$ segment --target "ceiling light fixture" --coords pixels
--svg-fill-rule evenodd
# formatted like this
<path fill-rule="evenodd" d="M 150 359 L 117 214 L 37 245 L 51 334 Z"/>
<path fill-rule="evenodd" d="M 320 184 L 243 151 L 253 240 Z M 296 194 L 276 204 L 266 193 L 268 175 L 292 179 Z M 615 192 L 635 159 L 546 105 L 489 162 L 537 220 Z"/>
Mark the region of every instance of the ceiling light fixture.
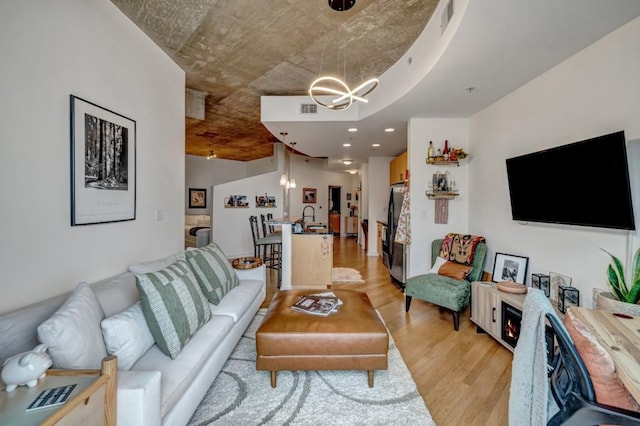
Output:
<path fill-rule="evenodd" d="M 381 146 L 379 143 L 376 143 L 372 144 L 372 147 L 377 148 Z"/>
<path fill-rule="evenodd" d="M 393 128 L 386 128 L 384 131 L 388 133 L 393 132 L 396 130 Z"/>
<path fill-rule="evenodd" d="M 328 3 L 331 8 L 337 11 L 344 11 L 348 10 L 354 6 L 356 0 L 328 0 Z"/>
<path fill-rule="evenodd" d="M 343 147 L 350 147 L 351 145 L 351 143 L 343 143 Z"/>
<path fill-rule="evenodd" d="M 358 173 L 358 171 L 356 170 L 349 170 L 348 172 L 353 175 Z"/>
<path fill-rule="evenodd" d="M 292 171 L 291 173 L 292 168 L 293 156 L 295 152 L 295 148 L 296 142 L 291 142 L 292 151 L 290 160 L 289 165 L 289 174 L 290 178 L 288 184 L 288 188 L 296 188 L 296 184 L 295 180 L 292 176 Z"/>
<path fill-rule="evenodd" d="M 358 128 L 352 127 L 353 128 L 349 128 L 348 131 L 349 132 L 357 132 L 358 130 Z"/>
<path fill-rule="evenodd" d="M 350 165 L 354 162 L 352 160 L 348 160 L 349 159 L 341 161 L 346 165 Z"/>
<path fill-rule="evenodd" d="M 215 155 L 214 150 L 210 150 L 210 152 L 208 156 L 207 157 L 206 156 L 207 160 L 211 160 L 211 159 L 216 157 L 216 153 Z"/>
<path fill-rule="evenodd" d="M 312 100 L 319 106 L 332 110 L 343 110 L 349 108 L 355 100 L 368 104 L 368 100 L 364 97 L 372 92 L 379 84 L 378 78 L 371 78 L 360 84 L 354 90 L 350 89 L 346 82 L 346 40 L 341 47 L 338 48 L 338 65 L 340 68 L 340 55 L 343 59 L 343 68 L 345 71 L 342 79 L 334 76 L 320 76 L 312 82 L 309 88 L 308 93 Z M 333 9 L 339 11 L 349 10 L 355 3 L 355 0 L 329 0 L 329 6 Z M 336 96 L 330 102 L 321 100 L 321 96 Z M 344 38 L 338 35 L 338 40 L 342 41 Z M 321 69 L 322 67 L 322 56 L 321 58 Z M 324 47 L 322 55 L 324 57 Z"/>
<path fill-rule="evenodd" d="M 288 182 L 288 177 L 287 173 L 282 173 L 279 184 L 282 186 L 286 186 Z M 282 137 L 282 142 L 286 147 L 285 141 L 285 137 L 289 134 L 286 132 L 280 132 L 280 134 Z"/>

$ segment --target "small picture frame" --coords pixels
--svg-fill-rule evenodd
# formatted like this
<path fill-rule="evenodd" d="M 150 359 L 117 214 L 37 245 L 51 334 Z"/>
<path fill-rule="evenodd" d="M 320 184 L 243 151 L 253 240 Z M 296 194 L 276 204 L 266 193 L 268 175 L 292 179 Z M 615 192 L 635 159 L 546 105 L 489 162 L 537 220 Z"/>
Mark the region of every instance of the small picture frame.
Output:
<path fill-rule="evenodd" d="M 317 199 L 317 189 L 315 188 L 303 188 L 303 203 L 306 203 L 315 204 Z"/>
<path fill-rule="evenodd" d="M 528 262 L 528 257 L 519 256 L 510 254 L 500 253 L 496 253 L 494 263 L 494 267 L 492 275 L 492 282 L 498 282 L 509 281 L 521 284 L 525 284 Z"/>
<path fill-rule="evenodd" d="M 449 185 L 446 173 L 434 173 L 432 176 L 432 188 L 433 192 L 449 192 Z"/>
<path fill-rule="evenodd" d="M 540 273 L 534 273 L 531 277 L 531 285 L 533 288 L 537 288 L 544 291 L 546 297 L 550 297 L 550 280 L 549 275 Z"/>
<path fill-rule="evenodd" d="M 550 284 L 550 296 L 551 300 L 558 301 L 559 287 L 562 286 L 569 287 L 571 286 L 572 278 L 564 275 L 553 272 L 549 272 Z"/>
<path fill-rule="evenodd" d="M 206 208 L 206 188 L 189 188 L 189 208 Z"/>
<path fill-rule="evenodd" d="M 264 195 L 257 196 L 255 197 L 256 207 L 259 208 L 273 208 L 277 207 L 276 205 L 276 201 L 275 196 L 266 195 L 266 194 Z"/>
<path fill-rule="evenodd" d="M 566 286 L 560 286 L 558 290 L 558 300 L 557 305 L 560 312 L 565 313 L 570 306 L 580 306 L 579 301 L 579 291 L 577 288 Z"/>
<path fill-rule="evenodd" d="M 249 208 L 249 203 L 246 195 L 232 195 L 225 198 L 224 201 L 224 208 L 238 208 L 236 207 L 244 208 Z"/>
<path fill-rule="evenodd" d="M 347 201 L 351 201 L 352 197 L 352 194 L 351 193 L 347 193 L 346 195 L 346 199 Z"/>

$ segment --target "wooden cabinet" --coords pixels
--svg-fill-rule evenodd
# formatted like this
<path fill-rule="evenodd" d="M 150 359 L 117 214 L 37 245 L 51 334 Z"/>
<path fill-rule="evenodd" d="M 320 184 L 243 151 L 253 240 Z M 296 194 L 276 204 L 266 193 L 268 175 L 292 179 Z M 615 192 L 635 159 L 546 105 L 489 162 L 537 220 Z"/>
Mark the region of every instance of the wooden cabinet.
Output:
<path fill-rule="evenodd" d="M 291 289 L 310 288 L 326 289 L 328 285 L 332 284 L 333 252 L 333 237 L 329 234 L 292 234 L 291 273 Z"/>
<path fill-rule="evenodd" d="M 334 234 L 335 235 L 340 235 L 341 214 L 337 213 L 329 213 L 329 218 L 330 232 Z"/>
<path fill-rule="evenodd" d="M 0 424 L 41 425 L 81 425 L 85 426 L 100 425 L 116 425 L 116 404 L 117 392 L 116 388 L 117 360 L 116 356 L 108 356 L 102 362 L 102 370 L 48 370 L 45 378 L 39 381 L 35 387 L 31 388 L 21 386 L 10 393 L 0 392 Z M 24 409 L 32 403 L 43 390 L 71 384 L 78 384 L 72 396 L 64 405 L 60 406 L 40 409 L 26 413 Z"/>
<path fill-rule="evenodd" d="M 406 151 L 394 159 L 390 163 L 390 185 L 401 183 L 405 182 L 408 178 L 407 164 L 407 153 Z"/>
<path fill-rule="evenodd" d="M 485 331 L 496 339 L 500 340 L 500 334 L 499 324 L 501 312 L 497 312 L 501 307 L 501 301 L 496 289 L 489 283 L 474 282 L 472 285 L 472 307 L 471 317 L 472 321 Z"/>
<path fill-rule="evenodd" d="M 346 216 L 345 219 L 345 231 L 346 235 L 350 236 L 357 235 L 358 233 L 358 216 Z"/>

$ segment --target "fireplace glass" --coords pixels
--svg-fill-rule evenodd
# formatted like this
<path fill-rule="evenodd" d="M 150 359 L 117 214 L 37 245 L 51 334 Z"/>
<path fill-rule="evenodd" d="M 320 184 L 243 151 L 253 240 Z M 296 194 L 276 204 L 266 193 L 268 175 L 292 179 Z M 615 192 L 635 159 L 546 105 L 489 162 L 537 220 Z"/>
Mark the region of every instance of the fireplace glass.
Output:
<path fill-rule="evenodd" d="M 520 333 L 521 329 L 522 315 L 522 311 L 507 303 L 502 300 L 502 312 L 501 337 L 504 342 L 515 349 Z M 545 326 L 545 337 L 547 348 L 547 361 L 550 367 L 553 365 L 554 347 L 554 338 L 552 328 L 548 325 Z"/>

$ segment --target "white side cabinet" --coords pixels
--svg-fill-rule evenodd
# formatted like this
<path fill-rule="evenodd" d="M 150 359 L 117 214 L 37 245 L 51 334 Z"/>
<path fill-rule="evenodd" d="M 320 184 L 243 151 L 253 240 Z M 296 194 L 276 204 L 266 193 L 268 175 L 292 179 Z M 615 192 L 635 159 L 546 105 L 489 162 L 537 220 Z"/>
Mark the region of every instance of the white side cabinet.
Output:
<path fill-rule="evenodd" d="M 497 289 L 495 283 L 489 282 L 472 282 L 471 310 L 471 321 L 494 338 L 512 352 L 514 348 L 504 340 L 502 335 L 503 329 L 503 302 L 516 309 L 521 312 L 525 296 L 525 294 L 515 294 L 503 292 Z"/>

